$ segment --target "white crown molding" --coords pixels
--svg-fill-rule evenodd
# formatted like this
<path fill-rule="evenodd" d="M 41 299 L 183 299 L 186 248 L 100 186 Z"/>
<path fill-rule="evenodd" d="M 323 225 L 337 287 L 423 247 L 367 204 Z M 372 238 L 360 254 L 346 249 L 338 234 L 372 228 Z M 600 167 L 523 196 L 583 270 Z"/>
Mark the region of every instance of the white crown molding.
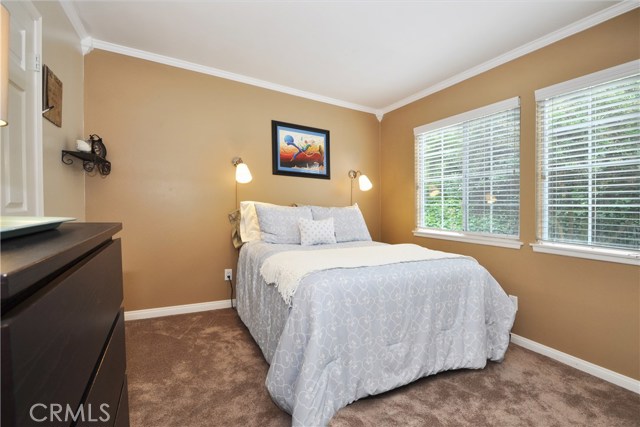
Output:
<path fill-rule="evenodd" d="M 515 334 L 511 333 L 511 342 L 515 344 L 570 366 L 606 381 L 624 388 L 640 395 L 640 381 L 634 379 L 578 358 L 546 346 Z"/>
<path fill-rule="evenodd" d="M 361 105 L 333 98 L 246 76 L 170 57 L 128 47 L 92 38 L 86 30 L 79 16 L 76 8 L 71 0 L 58 0 L 64 11 L 81 40 L 82 54 L 87 54 L 94 48 L 100 49 L 214 76 L 320 102 L 358 111 L 374 114 L 378 120 L 382 121 L 383 115 L 434 93 L 449 87 L 558 41 L 639 7 L 640 3 L 636 0 L 625 0 L 588 17 L 488 61 L 465 71 L 381 109 Z"/>
<path fill-rule="evenodd" d="M 87 55 L 89 53 L 93 50 L 93 41 L 92 37 L 86 37 L 82 39 L 81 40 L 81 47 L 83 55 Z"/>
<path fill-rule="evenodd" d="M 74 29 L 80 40 L 86 39 L 89 35 L 85 28 L 74 4 L 71 0 L 58 0 L 59 3 L 66 15 Z"/>
<path fill-rule="evenodd" d="M 380 113 L 385 114 L 468 79 L 539 49 L 604 22 L 615 17 L 640 7 L 640 3 L 636 0 L 626 0 L 617 4 L 531 42 L 517 48 L 479 65 L 465 71 L 403 99 L 381 109 Z"/>
<path fill-rule="evenodd" d="M 100 40 L 93 39 L 93 48 L 113 52 L 171 66 L 243 83 L 283 93 L 337 106 L 373 114 L 377 114 L 378 110 L 368 107 L 348 102 L 305 91 L 234 73 L 174 58 L 124 46 Z"/>

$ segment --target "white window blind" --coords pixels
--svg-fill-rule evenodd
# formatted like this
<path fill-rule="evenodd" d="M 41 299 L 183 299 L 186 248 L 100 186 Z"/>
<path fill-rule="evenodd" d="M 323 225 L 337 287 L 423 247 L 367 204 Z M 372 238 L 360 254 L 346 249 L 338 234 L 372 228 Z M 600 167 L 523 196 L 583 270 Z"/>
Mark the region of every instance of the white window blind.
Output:
<path fill-rule="evenodd" d="M 500 237 L 515 238 L 519 237 L 519 168 L 520 118 L 519 98 L 517 97 L 413 129 L 415 137 L 415 162 L 417 197 L 417 230 L 441 230 Z"/>
<path fill-rule="evenodd" d="M 541 242 L 554 242 L 604 248 L 640 250 L 640 61 L 627 64 L 537 91 L 538 209 L 538 237 Z"/>

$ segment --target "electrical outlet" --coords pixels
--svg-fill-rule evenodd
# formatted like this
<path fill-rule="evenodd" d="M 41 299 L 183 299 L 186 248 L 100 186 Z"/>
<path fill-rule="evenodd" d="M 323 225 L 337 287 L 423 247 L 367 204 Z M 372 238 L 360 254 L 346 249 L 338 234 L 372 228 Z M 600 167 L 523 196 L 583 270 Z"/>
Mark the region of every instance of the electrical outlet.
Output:
<path fill-rule="evenodd" d="M 224 279 L 227 280 L 232 280 L 233 274 L 233 270 L 231 269 L 225 269 L 224 272 Z"/>
<path fill-rule="evenodd" d="M 511 300 L 516 310 L 517 312 L 518 310 L 518 297 L 513 295 L 509 295 L 509 297 Z"/>

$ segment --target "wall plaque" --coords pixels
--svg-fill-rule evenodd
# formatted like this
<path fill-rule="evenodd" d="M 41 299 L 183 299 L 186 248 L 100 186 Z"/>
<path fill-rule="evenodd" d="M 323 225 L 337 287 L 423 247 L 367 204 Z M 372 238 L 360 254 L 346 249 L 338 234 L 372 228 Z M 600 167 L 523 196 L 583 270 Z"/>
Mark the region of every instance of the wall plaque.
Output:
<path fill-rule="evenodd" d="M 60 79 L 50 70 L 48 66 L 44 65 L 43 68 L 43 116 L 48 120 L 57 126 L 61 128 L 62 120 L 62 105 L 63 85 Z"/>

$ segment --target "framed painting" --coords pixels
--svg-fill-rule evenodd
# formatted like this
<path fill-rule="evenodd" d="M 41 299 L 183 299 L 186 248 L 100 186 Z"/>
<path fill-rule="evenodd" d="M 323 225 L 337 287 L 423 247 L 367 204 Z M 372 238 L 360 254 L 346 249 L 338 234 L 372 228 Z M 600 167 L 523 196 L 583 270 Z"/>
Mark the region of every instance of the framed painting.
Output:
<path fill-rule="evenodd" d="M 272 121 L 272 144 L 273 174 L 324 179 L 330 179 L 330 132 L 327 130 L 276 121 Z"/>

